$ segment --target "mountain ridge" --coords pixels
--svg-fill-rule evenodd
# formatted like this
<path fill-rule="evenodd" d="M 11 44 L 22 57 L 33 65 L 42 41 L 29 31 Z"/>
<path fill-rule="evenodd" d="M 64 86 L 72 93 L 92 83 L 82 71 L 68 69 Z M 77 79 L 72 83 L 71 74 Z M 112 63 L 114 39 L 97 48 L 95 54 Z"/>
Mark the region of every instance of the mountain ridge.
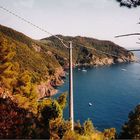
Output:
<path fill-rule="evenodd" d="M 118 63 L 135 61 L 135 58 L 133 53 L 127 51 L 125 48 L 121 47 L 113 42 L 106 40 L 100 40 L 93 38 L 77 36 L 76 37 L 66 36 L 59 35 L 62 39 L 68 42 L 68 41 L 72 41 L 73 43 L 73 60 L 76 66 L 77 65 L 83 65 L 92 66 L 105 65 L 109 65 L 114 63 Z M 61 49 L 61 51 L 68 55 L 68 50 L 66 53 L 66 48 L 62 47 L 61 43 L 54 37 L 47 37 L 49 38 L 45 38 L 41 39 L 41 42 L 47 45 L 49 45 L 53 48 Z M 117 58 L 112 57 L 114 54 L 114 57 L 116 54 Z M 107 59 L 109 60 L 107 63 Z M 81 53 L 82 55 L 82 56 L 80 55 Z M 67 59 L 69 58 L 67 57 L 66 57 Z M 91 57 L 86 57 L 89 56 Z"/>
<path fill-rule="evenodd" d="M 20 65 L 21 71 L 27 70 L 31 73 L 32 79 L 32 81 L 38 85 L 39 98 L 40 98 L 47 96 L 51 96 L 53 95 L 58 91 L 54 88 L 64 83 L 62 78 L 66 76 L 65 75 L 64 69 L 66 69 L 69 67 L 68 60 L 69 58 L 68 49 L 64 47 L 60 41 L 53 36 L 49 37 L 39 40 L 35 40 L 23 34 L 5 26 L 0 25 L 0 37 L 7 40 L 9 44 L 9 45 L 13 43 L 15 53 L 16 54 L 12 61 L 16 62 Z M 76 37 L 57 35 L 67 42 L 69 41 L 73 41 L 73 66 L 97 66 L 110 65 L 116 63 L 130 62 L 135 60 L 134 55 L 133 53 L 129 52 L 125 49 L 114 43 L 110 41 L 98 40 L 99 39 L 77 36 Z M 100 53 L 97 51 L 102 51 L 110 53 L 114 53 L 114 52 L 119 56 L 118 58 L 111 56 L 107 54 Z"/>

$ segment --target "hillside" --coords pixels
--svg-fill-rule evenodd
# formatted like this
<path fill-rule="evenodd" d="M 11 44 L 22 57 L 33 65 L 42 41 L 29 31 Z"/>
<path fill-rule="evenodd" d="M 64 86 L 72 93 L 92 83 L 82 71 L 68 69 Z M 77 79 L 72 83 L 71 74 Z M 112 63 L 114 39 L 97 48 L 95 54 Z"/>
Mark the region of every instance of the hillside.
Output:
<path fill-rule="evenodd" d="M 6 43 L 7 44 L 12 46 L 13 50 L 15 53 L 14 57 L 11 61 L 13 62 L 17 62 L 20 66 L 20 71 L 19 73 L 24 71 L 27 70 L 31 73 L 32 81 L 34 83 L 38 85 L 37 91 L 40 93 L 39 98 L 52 95 L 56 93 L 56 91 L 54 88 L 54 86 L 62 85 L 63 81 L 60 77 L 64 77 L 64 73 L 63 69 L 55 57 L 56 56 L 50 56 L 47 49 L 43 48 L 42 50 L 42 45 L 39 45 L 39 43 L 26 36 L 25 35 L 14 30 L 6 27 L 4 26 L 0 26 L 0 40 L 4 40 Z"/>
<path fill-rule="evenodd" d="M 0 138 L 24 138 L 22 139 L 29 138 L 60 139 L 115 139 L 116 134 L 116 130 L 114 128 L 106 129 L 102 132 L 98 131 L 94 126 L 90 120 L 85 121 L 84 125 L 79 122 L 75 122 L 74 127 L 74 131 L 71 131 L 71 125 L 69 120 L 64 120 L 63 115 L 63 111 L 66 106 L 67 100 L 67 94 L 64 93 L 56 99 L 51 98 L 47 98 L 43 100 L 39 100 L 42 98 L 51 96 L 57 92 L 55 87 L 59 86 L 63 83 L 63 79 L 65 76 L 64 68 L 68 68 L 68 51 L 58 40 L 53 37 L 49 37 L 44 39 L 38 40 L 34 40 L 21 33 L 14 30 L 10 28 L 0 25 L 0 110 L 2 115 L 0 117 Z M 126 62 L 134 61 L 134 55 L 123 48 L 109 41 L 101 41 L 96 39 L 76 36 L 78 37 L 59 36 L 67 41 L 73 41 L 73 61 L 75 66 L 90 66 L 107 65 L 115 63 Z M 102 54 L 101 51 L 107 52 Z M 114 54 L 110 56 L 108 53 Z M 92 50 L 89 48 L 93 48 Z"/>
<path fill-rule="evenodd" d="M 16 101 L 15 97 L 10 93 L 4 89 L 0 87 L 0 114 L 1 112 L 0 120 L 1 118 L 0 125 L 0 138 L 3 139 L 60 139 L 67 140 L 71 139 L 75 140 L 80 139 L 89 139 L 93 140 L 97 139 L 101 140 L 108 139 L 115 139 L 115 134 L 116 132 L 114 128 L 106 129 L 102 132 L 99 131 L 95 128 L 90 120 L 85 121 L 85 122 L 82 126 L 79 122 L 75 123 L 75 130 L 73 133 L 70 129 L 70 122 L 66 120 L 63 119 L 63 110 L 65 106 L 65 102 L 66 98 L 64 94 L 60 96 L 57 100 L 55 99 L 48 99 L 38 103 L 38 113 L 34 114 L 31 110 L 23 108 L 23 106 L 21 107 Z"/>
<path fill-rule="evenodd" d="M 7 44 L 11 45 L 12 44 L 15 54 L 12 60 L 12 62 L 16 62 L 20 65 L 20 69 L 19 73 L 20 73 L 26 70 L 30 72 L 31 74 L 31 81 L 36 84 L 37 84 L 37 90 L 39 94 L 39 98 L 52 95 L 56 93 L 55 87 L 60 85 L 64 83 L 62 79 L 65 75 L 63 68 L 68 68 L 68 49 L 63 46 L 59 40 L 53 37 L 50 37 L 39 40 L 34 40 L 21 33 L 14 30 L 10 28 L 0 25 L 0 39 L 2 40 L 6 40 Z M 69 41 L 73 41 L 73 60 L 74 66 L 96 66 L 109 65 L 114 63 L 118 63 L 134 61 L 134 57 L 133 53 L 129 52 L 125 49 L 113 43 L 114 42 L 98 40 L 93 38 L 82 37 L 78 36 L 74 37 L 66 36 L 59 35 L 59 37 L 68 42 Z M 117 55 L 119 57 L 115 57 L 114 55 Z M 102 52 L 106 52 L 107 53 L 102 53 Z M 108 54 L 113 54 L 113 55 L 113 56 L 111 55 Z"/>
<path fill-rule="evenodd" d="M 76 37 L 64 36 L 59 35 L 59 37 L 68 42 L 68 41 L 72 41 L 73 43 L 73 58 L 74 64 L 80 66 L 84 65 L 89 66 L 96 66 L 109 65 L 115 63 L 117 63 L 130 62 L 135 60 L 133 53 L 129 52 L 125 49 L 114 43 L 110 41 L 99 40 L 92 38 L 77 36 Z M 53 53 L 54 53 L 56 57 L 59 61 L 61 65 L 66 66 L 68 63 L 68 50 L 62 46 L 61 42 L 57 39 L 53 37 L 51 37 L 47 38 L 41 39 L 41 42 L 49 48 L 50 48 Z"/>

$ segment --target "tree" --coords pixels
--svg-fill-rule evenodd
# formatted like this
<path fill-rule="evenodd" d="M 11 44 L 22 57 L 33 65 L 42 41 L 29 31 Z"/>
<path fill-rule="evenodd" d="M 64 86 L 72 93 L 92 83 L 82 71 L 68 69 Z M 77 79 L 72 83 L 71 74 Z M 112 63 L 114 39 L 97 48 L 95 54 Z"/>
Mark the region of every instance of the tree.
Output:
<path fill-rule="evenodd" d="M 116 129 L 115 128 L 111 128 L 109 129 L 105 129 L 103 133 L 104 135 L 104 139 L 110 140 L 108 139 L 112 140 L 110 139 L 115 139 L 116 137 Z"/>
<path fill-rule="evenodd" d="M 93 133 L 95 129 L 94 128 L 92 121 L 89 119 L 88 120 L 84 122 L 83 126 L 84 130 L 84 135 L 89 135 Z"/>
<path fill-rule="evenodd" d="M 140 0 L 115 0 L 120 3 L 120 6 L 124 6 L 129 8 L 133 8 L 134 7 L 140 6 Z M 116 38 L 120 37 L 133 36 L 139 36 L 140 35 L 139 31 L 138 33 L 132 33 L 120 35 L 115 36 Z M 138 44 L 140 44 L 140 42 L 135 42 Z M 137 23 L 140 24 L 140 22 Z"/>
<path fill-rule="evenodd" d="M 19 75 L 19 76 L 15 90 L 16 93 L 20 93 L 20 94 L 24 95 L 24 96 L 29 98 L 31 96 L 31 92 L 32 86 L 30 73 L 28 71 L 24 71 L 24 72 Z"/>
<path fill-rule="evenodd" d="M 57 100 L 62 109 L 64 109 L 66 107 L 67 99 L 67 93 L 64 93 L 60 95 Z"/>
<path fill-rule="evenodd" d="M 140 105 L 136 106 L 135 110 L 130 112 L 128 118 L 128 122 L 125 123 L 122 128 L 119 138 L 128 139 L 140 139 Z"/>
<path fill-rule="evenodd" d="M 11 92 L 13 87 L 16 83 L 17 77 L 18 75 L 19 67 L 18 63 L 16 63 L 12 62 L 12 60 L 15 54 L 14 49 L 15 45 L 13 43 L 9 44 L 11 43 L 9 42 L 1 36 L 0 39 L 0 81 L 1 85 L 11 90 Z"/>
<path fill-rule="evenodd" d="M 63 111 L 62 109 L 56 100 L 55 100 L 48 98 L 49 99 L 45 99 L 39 103 L 38 110 L 39 117 L 41 124 L 44 124 L 44 128 L 46 128 L 45 135 L 42 137 L 49 139 L 51 138 L 49 137 L 55 137 L 53 138 L 58 139 L 59 135 L 58 137 L 58 130 L 62 123 Z"/>
<path fill-rule="evenodd" d="M 74 128 L 75 132 L 81 135 L 85 134 L 84 133 L 84 128 L 80 123 L 80 121 L 77 121 L 75 124 Z"/>
<path fill-rule="evenodd" d="M 55 120 L 57 118 L 62 118 L 63 114 L 62 110 L 60 106 L 56 100 L 49 99 L 46 101 L 44 101 L 44 105 L 40 105 L 44 107 L 41 107 L 41 114 L 44 119 L 44 120 L 47 124 L 50 120 Z"/>
<path fill-rule="evenodd" d="M 29 112 L 29 111 L 22 108 L 18 107 L 18 104 L 13 102 L 10 98 L 5 98 L 7 99 L 0 98 L 0 132 L 0 139 L 23 139 L 32 138 L 36 138 L 37 136 L 35 132 L 35 126 L 36 128 L 35 122 L 37 122 L 37 118 L 32 114 L 34 113 Z"/>
<path fill-rule="evenodd" d="M 20 107 L 22 107 L 29 110 L 34 113 L 36 114 L 37 112 L 38 103 L 37 100 L 38 98 L 37 93 L 35 89 L 36 89 L 31 80 L 33 78 L 29 75 L 32 75 L 27 71 L 22 72 L 24 73 L 19 74 L 19 75 L 16 86 L 14 88 L 14 93 Z"/>
<path fill-rule="evenodd" d="M 120 3 L 120 6 L 125 6 L 129 8 L 140 6 L 140 0 L 115 0 Z"/>
<path fill-rule="evenodd" d="M 51 139 L 62 139 L 62 138 L 66 132 L 69 132 L 67 131 L 71 130 L 71 125 L 70 121 L 66 121 L 61 118 L 57 118 L 54 120 L 50 120 L 49 124 L 50 134 Z"/>

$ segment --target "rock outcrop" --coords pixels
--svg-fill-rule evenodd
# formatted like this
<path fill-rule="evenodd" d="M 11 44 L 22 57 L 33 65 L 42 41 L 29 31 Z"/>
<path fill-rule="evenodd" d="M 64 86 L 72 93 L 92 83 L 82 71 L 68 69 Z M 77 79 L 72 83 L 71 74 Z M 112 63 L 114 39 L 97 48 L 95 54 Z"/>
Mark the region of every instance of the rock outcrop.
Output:
<path fill-rule="evenodd" d="M 48 79 L 48 81 L 42 82 L 37 86 L 37 91 L 39 94 L 39 99 L 46 97 L 49 97 L 54 95 L 58 92 L 56 88 L 56 87 L 60 86 L 64 83 L 63 78 L 65 78 L 65 73 L 62 67 L 60 67 L 61 68 L 57 68 L 55 71 L 55 74 Z"/>
<path fill-rule="evenodd" d="M 132 54 L 134 53 L 130 53 L 130 54 L 126 56 L 124 55 L 123 55 L 117 57 L 113 57 L 109 56 L 101 57 L 95 56 L 90 59 L 88 59 L 88 62 L 80 63 L 80 62 L 76 64 L 73 65 L 78 66 L 96 66 L 94 67 L 98 66 L 111 65 L 117 63 L 125 63 L 132 62 L 136 61 L 136 57 Z M 86 57 L 85 60 L 86 62 Z"/>

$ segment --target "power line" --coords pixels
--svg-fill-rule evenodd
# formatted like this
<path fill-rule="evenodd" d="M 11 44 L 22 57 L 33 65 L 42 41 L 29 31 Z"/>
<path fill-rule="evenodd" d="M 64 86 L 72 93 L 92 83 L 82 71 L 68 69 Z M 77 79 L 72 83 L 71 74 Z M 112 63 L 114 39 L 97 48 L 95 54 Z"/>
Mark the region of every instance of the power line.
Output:
<path fill-rule="evenodd" d="M 10 10 L 9 10 L 6 8 L 2 6 L 0 6 L 1 9 L 16 17 L 21 20 L 34 27 L 52 36 L 56 38 L 67 48 L 69 47 L 64 43 L 64 40 L 56 35 L 53 34 L 46 30 L 42 28 L 37 25 L 36 25 L 22 17 L 17 14 L 16 14 Z"/>
<path fill-rule="evenodd" d="M 74 130 L 74 114 L 73 110 L 74 112 L 73 105 L 73 75 L 72 60 L 72 44 L 71 40 L 70 42 L 64 40 L 56 35 L 54 35 L 46 30 L 36 25 L 29 21 L 24 18 L 23 18 L 17 14 L 16 14 L 10 10 L 9 10 L 6 8 L 2 6 L 0 6 L 0 10 L 1 9 L 14 16 L 32 26 L 48 34 L 56 38 L 67 48 L 69 48 L 69 63 L 70 67 L 69 65 L 70 74 L 69 79 L 70 79 L 69 84 L 70 82 L 69 94 L 70 92 L 70 102 L 69 106 L 70 104 L 69 110 L 70 108 L 70 120 L 72 124 L 72 130 Z M 82 44 L 79 45 L 82 46 L 85 48 L 93 49 L 98 52 L 102 53 L 103 54 L 111 55 L 112 56 L 119 57 L 119 56 L 109 53 L 94 49 L 94 48 L 92 48 L 85 46 Z M 69 47 L 63 42 L 66 42 L 70 44 L 70 47 Z M 76 43 L 77 46 L 80 43 Z"/>
<path fill-rule="evenodd" d="M 17 14 L 16 14 L 10 10 L 9 10 L 6 8 L 2 6 L 0 6 L 1 9 L 14 16 L 21 20 L 34 27 L 52 36 L 56 38 L 67 48 L 69 48 L 68 45 L 65 44 L 70 42 L 65 40 L 64 40 L 56 35 L 55 35 L 48 31 L 42 28 L 37 25 L 22 17 Z M 117 55 L 106 52 L 99 50 L 89 47 L 86 46 L 82 44 L 76 43 L 74 44 L 82 46 L 85 48 L 87 48 L 98 52 L 104 54 L 116 57 L 120 57 L 118 56 Z"/>
<path fill-rule="evenodd" d="M 55 35 L 54 35 L 46 30 L 32 23 L 24 18 L 23 18 L 20 16 L 1 6 L 0 7 L 0 8 L 9 13 L 15 16 L 21 20 L 42 31 L 56 38 L 67 48 L 69 48 L 69 69 L 70 73 L 69 78 L 70 81 L 69 82 L 70 87 L 69 90 L 69 94 L 70 102 L 69 106 L 70 114 L 69 113 L 70 117 L 71 125 L 72 125 L 71 130 L 74 130 L 74 116 L 73 101 L 73 75 L 72 60 L 72 43 L 70 40 L 69 45 L 70 45 L 69 47 L 64 43 L 63 39 L 62 39 L 59 37 Z"/>

